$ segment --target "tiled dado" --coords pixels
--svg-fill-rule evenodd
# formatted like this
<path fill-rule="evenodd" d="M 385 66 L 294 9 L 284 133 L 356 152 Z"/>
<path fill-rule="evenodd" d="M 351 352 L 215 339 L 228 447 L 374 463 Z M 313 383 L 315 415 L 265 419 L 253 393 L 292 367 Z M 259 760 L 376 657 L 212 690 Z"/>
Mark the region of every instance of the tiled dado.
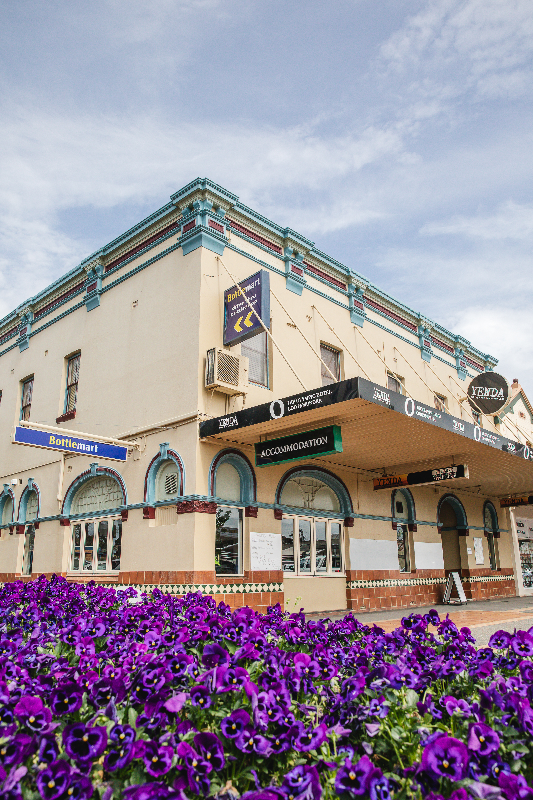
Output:
<path fill-rule="evenodd" d="M 376 610 L 388 608 L 405 608 L 428 605 L 442 602 L 447 576 L 440 570 L 418 570 L 411 578 L 399 573 L 373 572 L 371 579 L 367 573 L 353 571 L 348 575 L 347 588 L 347 607 L 353 610 Z M 515 588 L 512 570 L 504 570 L 494 573 L 489 570 L 469 571 L 463 570 L 461 578 L 467 599 L 477 600 L 515 595 Z"/>
<path fill-rule="evenodd" d="M 182 597 L 189 593 L 199 593 L 212 596 L 216 602 L 225 602 L 232 610 L 249 605 L 253 610 L 266 614 L 268 607 L 280 603 L 283 608 L 284 600 L 284 590 L 282 582 L 257 583 L 233 582 L 206 584 L 128 584 L 142 593 L 149 593 L 156 589 L 163 593 L 178 597 Z M 116 586 L 116 584 L 109 584 L 109 586 Z"/>

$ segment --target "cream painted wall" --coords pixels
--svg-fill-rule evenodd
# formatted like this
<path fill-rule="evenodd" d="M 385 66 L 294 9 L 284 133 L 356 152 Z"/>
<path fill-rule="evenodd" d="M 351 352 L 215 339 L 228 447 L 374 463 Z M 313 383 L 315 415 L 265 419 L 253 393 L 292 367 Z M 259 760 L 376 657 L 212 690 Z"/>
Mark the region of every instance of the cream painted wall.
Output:
<path fill-rule="evenodd" d="M 344 577 L 301 577 L 290 578 L 284 577 L 285 609 L 291 612 L 297 611 L 303 607 L 308 612 L 316 612 L 342 610 L 346 608 L 346 581 Z"/>

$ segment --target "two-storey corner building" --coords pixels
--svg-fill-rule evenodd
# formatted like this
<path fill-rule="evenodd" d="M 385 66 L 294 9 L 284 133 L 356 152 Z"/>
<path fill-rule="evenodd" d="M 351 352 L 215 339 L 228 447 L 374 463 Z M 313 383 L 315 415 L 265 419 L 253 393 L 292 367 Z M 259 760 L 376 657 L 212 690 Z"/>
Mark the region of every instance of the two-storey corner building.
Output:
<path fill-rule="evenodd" d="M 533 463 L 520 435 L 503 435 L 493 417 L 473 418 L 465 399 L 470 378 L 496 366 L 495 359 L 384 293 L 357 272 L 328 257 L 300 234 L 270 222 L 211 181 L 197 179 L 171 197 L 170 202 L 0 321 L 0 531 L 0 570 L 2 581 L 59 573 L 71 579 L 158 587 L 177 595 L 200 590 L 234 607 L 247 604 L 264 611 L 272 602 L 313 611 L 402 607 L 441 600 L 448 573 L 459 571 L 468 598 L 515 594 L 515 564 L 509 512 L 498 500 L 533 489 Z"/>

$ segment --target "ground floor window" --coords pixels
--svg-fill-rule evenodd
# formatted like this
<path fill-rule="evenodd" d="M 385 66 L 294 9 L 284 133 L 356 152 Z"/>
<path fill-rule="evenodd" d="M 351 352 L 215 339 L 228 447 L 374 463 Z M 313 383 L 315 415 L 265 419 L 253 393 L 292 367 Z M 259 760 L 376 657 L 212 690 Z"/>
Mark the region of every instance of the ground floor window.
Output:
<path fill-rule="evenodd" d="M 397 524 L 397 544 L 398 552 L 399 572 L 410 572 L 409 534 L 408 531 L 408 526 L 404 524 Z"/>
<path fill-rule="evenodd" d="M 318 518 L 309 518 L 297 516 L 285 516 L 282 521 L 282 567 L 284 572 L 296 575 L 316 575 L 339 574 L 344 571 L 343 554 L 343 529 L 341 521 Z"/>
<path fill-rule="evenodd" d="M 22 574 L 27 575 L 31 575 L 32 571 L 35 536 L 35 529 L 33 525 L 31 525 L 26 528 L 24 545 L 24 549 L 22 569 Z"/>
<path fill-rule="evenodd" d="M 243 510 L 238 508 L 227 506 L 218 506 L 216 517 L 215 565 L 216 575 L 237 575 L 242 574 L 242 524 Z"/>
<path fill-rule="evenodd" d="M 119 571 L 120 567 L 122 527 L 122 519 L 110 518 L 76 522 L 72 524 L 71 572 L 102 572 Z"/>

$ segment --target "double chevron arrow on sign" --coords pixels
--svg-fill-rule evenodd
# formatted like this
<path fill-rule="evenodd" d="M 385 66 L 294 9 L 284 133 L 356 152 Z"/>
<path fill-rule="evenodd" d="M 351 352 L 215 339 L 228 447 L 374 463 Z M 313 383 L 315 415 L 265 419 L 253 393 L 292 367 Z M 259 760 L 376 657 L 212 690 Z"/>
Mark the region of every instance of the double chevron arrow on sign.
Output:
<path fill-rule="evenodd" d="M 234 326 L 234 330 L 241 333 L 243 329 L 240 322 L 244 319 L 244 325 L 249 328 L 253 326 L 253 321 L 252 323 L 251 318 L 255 311 L 251 311 L 244 317 L 244 315 L 239 317 L 235 325 Z"/>

